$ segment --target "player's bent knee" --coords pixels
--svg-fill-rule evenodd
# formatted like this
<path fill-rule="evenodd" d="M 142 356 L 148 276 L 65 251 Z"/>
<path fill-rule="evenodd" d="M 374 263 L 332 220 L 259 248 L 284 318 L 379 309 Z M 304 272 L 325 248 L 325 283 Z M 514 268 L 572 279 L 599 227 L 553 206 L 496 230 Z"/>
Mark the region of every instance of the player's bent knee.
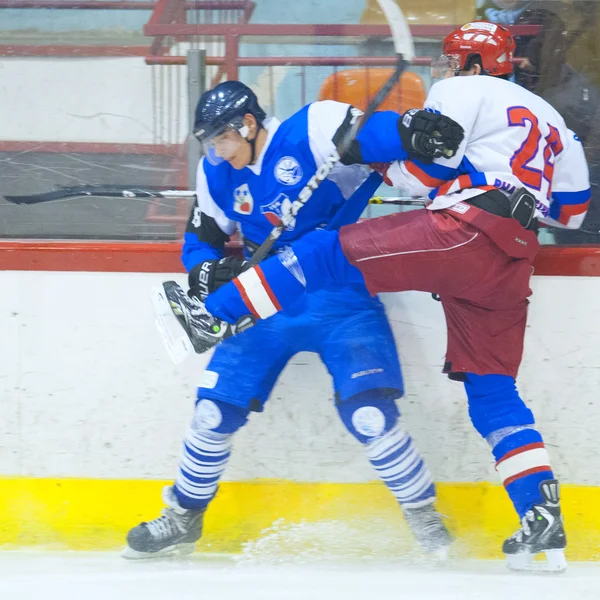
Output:
<path fill-rule="evenodd" d="M 477 375 L 467 372 L 464 384 L 468 399 L 469 415 L 473 424 L 482 437 L 487 438 L 493 433 L 507 428 L 511 428 L 534 424 L 535 420 L 531 411 L 519 396 L 514 378 L 506 375 Z"/>
<path fill-rule="evenodd" d="M 195 431 L 210 431 L 215 433 L 232 434 L 244 425 L 247 421 L 249 413 L 248 409 L 224 402 L 219 400 L 203 399 L 199 399 L 196 404 L 192 426 Z"/>
<path fill-rule="evenodd" d="M 359 400 L 350 400 L 339 403 L 336 407 L 342 421 L 349 432 L 361 443 L 366 444 L 390 431 L 396 424 L 400 415 L 399 411 L 393 399 L 383 399 Z"/>

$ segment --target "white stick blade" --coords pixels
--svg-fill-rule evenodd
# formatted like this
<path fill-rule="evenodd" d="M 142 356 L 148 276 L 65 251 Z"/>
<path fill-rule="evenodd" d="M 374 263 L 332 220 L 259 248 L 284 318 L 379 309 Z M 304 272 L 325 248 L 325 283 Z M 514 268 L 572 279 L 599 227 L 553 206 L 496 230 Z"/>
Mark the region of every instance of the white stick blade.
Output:
<path fill-rule="evenodd" d="M 194 351 L 190 340 L 175 316 L 166 297 L 162 286 L 156 286 L 152 291 L 152 300 L 155 310 L 157 319 L 155 323 L 167 352 L 174 363 L 179 364 L 188 358 Z"/>
<path fill-rule="evenodd" d="M 394 0 L 377 0 L 380 7 L 384 14 L 392 32 L 392 36 L 396 53 L 402 54 L 406 61 L 412 61 L 415 55 L 415 51 L 413 39 L 406 19 L 398 3 Z"/>

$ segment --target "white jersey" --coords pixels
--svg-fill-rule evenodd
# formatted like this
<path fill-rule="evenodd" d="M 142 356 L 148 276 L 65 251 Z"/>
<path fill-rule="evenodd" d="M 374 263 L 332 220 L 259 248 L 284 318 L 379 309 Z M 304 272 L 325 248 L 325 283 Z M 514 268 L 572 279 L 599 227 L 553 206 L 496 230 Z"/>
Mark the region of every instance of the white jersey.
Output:
<path fill-rule="evenodd" d="M 576 229 L 581 226 L 591 196 L 588 169 L 582 145 L 577 136 L 567 128 L 561 115 L 542 98 L 511 82 L 491 76 L 458 76 L 439 81 L 432 86 L 425 103 L 425 109 L 450 117 L 462 126 L 465 132 L 465 137 L 455 157 L 449 160 L 437 158 L 431 165 L 417 161 L 395 162 L 388 171 L 388 176 L 397 187 L 407 190 L 412 196 L 428 196 L 432 201 L 428 208 L 433 210 L 445 208 L 496 187 L 510 195 L 516 188 L 525 187 L 536 197 L 537 217 L 548 224 Z"/>

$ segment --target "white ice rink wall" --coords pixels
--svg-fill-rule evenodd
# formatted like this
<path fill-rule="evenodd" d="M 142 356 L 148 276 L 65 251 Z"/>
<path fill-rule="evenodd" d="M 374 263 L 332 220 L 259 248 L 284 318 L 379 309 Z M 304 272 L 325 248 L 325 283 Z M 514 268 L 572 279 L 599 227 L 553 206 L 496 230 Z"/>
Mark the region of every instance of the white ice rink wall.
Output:
<path fill-rule="evenodd" d="M 0 512 L 12 517 L 0 526 L 1 541 L 8 546 L 32 545 L 89 549 L 118 548 L 128 528 L 160 511 L 160 487 L 175 475 L 180 442 L 192 412 L 195 389 L 207 357 L 195 357 L 177 367 L 166 356 L 154 326 L 149 293 L 153 285 L 182 274 L 0 271 L 0 324 L 3 337 L 0 354 Z M 224 484 L 209 513 L 203 549 L 233 551 L 264 536 L 276 524 L 336 523 L 335 529 L 319 529 L 318 546 L 334 538 L 347 550 L 347 533 L 366 528 L 375 547 L 388 553 L 405 534 L 397 507 L 385 488 L 376 482 L 361 449 L 337 420 L 329 377 L 314 355 L 298 354 L 286 368 L 263 414 L 255 414 L 237 437 Z M 598 471 L 600 412 L 597 401 L 600 376 L 600 277 L 534 277 L 532 302 L 520 381 L 521 392 L 536 414 L 558 475 L 565 484 L 565 510 L 573 519 L 574 558 L 595 558 L 600 540 L 600 523 L 596 510 L 600 486 Z M 456 535 L 468 544 L 467 555 L 496 557 L 501 540 L 517 523 L 496 477 L 490 452 L 469 423 L 461 384 L 448 381 L 440 372 L 444 360 L 445 328 L 441 306 L 425 293 L 404 293 L 384 296 L 402 360 L 407 392 L 399 405 L 439 484 L 440 506 Z"/>
<path fill-rule="evenodd" d="M 2 397 L 0 427 L 0 474 L 34 477 L 133 478 L 168 479 L 174 475 L 181 438 L 191 413 L 196 386 L 208 358 L 200 355 L 177 367 L 169 361 L 156 331 L 149 293 L 153 285 L 174 275 L 126 273 L 26 272 L 0 272 L 0 331 L 4 332 L 0 353 L 0 393 Z M 597 458 L 600 453 L 600 405 L 598 401 L 600 374 L 600 278 L 568 277 L 534 277 L 525 355 L 518 383 L 523 396 L 533 409 L 549 446 L 557 473 L 564 482 L 600 486 Z M 360 447 L 337 420 L 329 376 L 315 355 L 302 352 L 289 363 L 263 414 L 255 414 L 240 436 L 226 477 L 234 481 L 265 477 L 299 481 L 364 482 L 374 478 Z M 455 482 L 496 481 L 491 455 L 469 423 L 462 386 L 441 375 L 445 346 L 445 325 L 441 306 L 425 293 L 411 293 L 383 295 L 405 370 L 406 396 L 399 402 L 407 424 L 428 459 L 437 480 Z"/>

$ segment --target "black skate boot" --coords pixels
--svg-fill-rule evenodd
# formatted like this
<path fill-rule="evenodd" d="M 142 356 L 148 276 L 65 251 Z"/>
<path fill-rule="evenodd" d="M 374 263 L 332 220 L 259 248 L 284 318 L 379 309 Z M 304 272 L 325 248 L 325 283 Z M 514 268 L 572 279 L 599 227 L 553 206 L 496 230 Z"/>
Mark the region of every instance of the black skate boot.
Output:
<path fill-rule="evenodd" d="M 192 349 L 199 355 L 236 333 L 244 330 L 254 324 L 254 319 L 250 315 L 242 317 L 236 325 L 232 325 L 213 316 L 206 310 L 203 303 L 195 297 L 189 297 L 175 281 L 167 281 L 155 289 L 153 299 L 158 318 L 157 324 L 171 358 L 177 363 L 186 358 Z"/>
<path fill-rule="evenodd" d="M 516 570 L 547 571 L 560 572 L 565 570 L 567 565 L 564 553 L 566 545 L 566 537 L 559 502 L 559 484 L 557 480 L 548 480 L 539 484 L 544 503 L 533 506 L 525 515 L 522 520 L 522 528 L 511 537 L 505 541 L 502 548 L 507 558 L 507 567 Z M 533 562 L 534 556 L 541 553 L 545 553 L 547 562 Z"/>
<path fill-rule="evenodd" d="M 433 555 L 440 560 L 446 560 L 448 557 L 449 547 L 452 542 L 452 538 L 445 526 L 433 503 L 421 507 L 415 508 L 403 508 L 405 518 L 414 536 L 425 552 Z"/>
<path fill-rule="evenodd" d="M 121 555 L 126 559 L 153 559 L 177 554 L 181 556 L 193 553 L 195 549 L 195 544 L 201 537 L 205 510 L 187 510 L 180 506 L 173 492 L 173 488 L 169 486 L 163 489 L 163 500 L 167 506 L 160 517 L 148 522 L 143 522 L 130 530 L 127 536 L 127 546 Z"/>

